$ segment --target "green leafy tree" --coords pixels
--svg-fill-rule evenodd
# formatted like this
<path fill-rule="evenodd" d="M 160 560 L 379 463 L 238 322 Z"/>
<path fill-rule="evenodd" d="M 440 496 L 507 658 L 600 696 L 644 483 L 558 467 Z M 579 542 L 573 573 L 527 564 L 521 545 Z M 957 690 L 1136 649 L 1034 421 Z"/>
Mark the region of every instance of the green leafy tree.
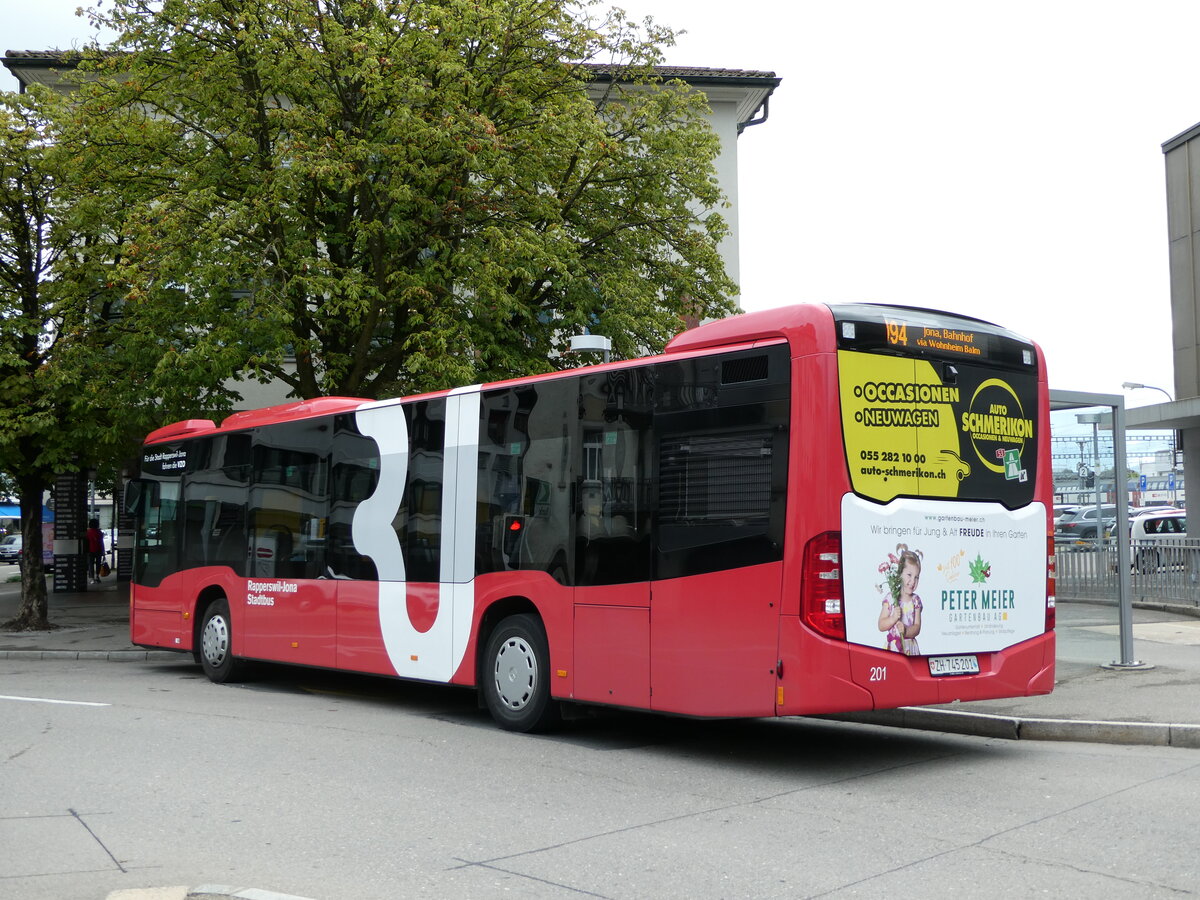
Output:
<path fill-rule="evenodd" d="M 79 454 L 95 437 L 91 391 L 68 366 L 57 365 L 79 327 L 84 306 L 74 301 L 67 281 L 53 277 L 68 256 L 74 237 L 59 227 L 65 207 L 62 171 L 53 149 L 56 137 L 49 96 L 37 93 L 22 95 L 0 92 L 0 467 L 15 485 L 21 508 L 21 529 L 23 537 L 22 602 L 19 614 L 5 628 L 48 628 L 46 587 L 42 559 L 42 497 L 55 473 L 85 465 Z"/>
<path fill-rule="evenodd" d="M 94 469 L 100 484 L 115 484 L 120 463 L 132 454 L 142 434 L 156 423 L 228 402 L 220 387 L 204 389 L 180 377 L 173 356 L 188 334 L 186 325 L 145 324 L 136 305 L 125 315 L 127 287 L 115 281 L 128 250 L 123 223 L 129 201 L 138 196 L 129 185 L 117 189 L 85 168 L 94 160 L 65 138 L 73 110 L 68 100 L 38 87 L 25 94 L 0 93 L 0 469 L 10 478 L 20 503 L 23 540 L 22 603 L 17 617 L 3 626 L 10 629 L 50 628 L 42 554 L 42 496 L 58 473 Z"/>
<path fill-rule="evenodd" d="M 210 405 L 221 405 L 220 383 L 230 375 L 283 380 L 297 397 L 337 394 L 383 396 L 550 369 L 570 335 L 588 327 L 612 336 L 618 356 L 660 348 L 681 326 L 681 315 L 722 316 L 734 291 L 716 247 L 726 230 L 713 164 L 720 143 L 706 123 L 704 99 L 681 84 L 661 84 L 652 73 L 673 33 L 649 23 L 636 28 L 618 11 L 599 22 L 583 7 L 554 0 L 117 0 L 100 19 L 119 36 L 111 49 L 82 66 L 76 121 L 65 143 L 97 194 L 120 198 L 122 253 L 109 275 L 125 292 L 123 327 L 141 359 L 159 349 L 152 381 L 181 403 L 207 383 Z"/>

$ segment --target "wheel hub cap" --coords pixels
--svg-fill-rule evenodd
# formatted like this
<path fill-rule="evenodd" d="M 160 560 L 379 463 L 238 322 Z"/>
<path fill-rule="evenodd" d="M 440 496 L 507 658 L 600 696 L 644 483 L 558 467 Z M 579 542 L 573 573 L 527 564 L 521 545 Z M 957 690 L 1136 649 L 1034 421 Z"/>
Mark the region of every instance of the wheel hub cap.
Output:
<path fill-rule="evenodd" d="M 495 680 L 497 694 L 503 704 L 512 710 L 519 710 L 526 706 L 532 699 L 538 676 L 538 667 L 536 658 L 532 649 L 526 642 L 518 638 L 511 638 L 502 645 L 497 654 L 495 666 Z"/>

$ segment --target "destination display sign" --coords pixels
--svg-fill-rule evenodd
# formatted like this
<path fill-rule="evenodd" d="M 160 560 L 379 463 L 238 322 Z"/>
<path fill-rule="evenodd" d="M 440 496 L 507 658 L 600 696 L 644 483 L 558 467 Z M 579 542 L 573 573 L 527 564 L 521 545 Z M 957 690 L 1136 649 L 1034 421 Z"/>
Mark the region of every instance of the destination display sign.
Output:
<path fill-rule="evenodd" d="M 172 444 L 157 444 L 146 448 L 142 454 L 141 469 L 142 473 L 147 476 L 182 476 L 187 466 L 188 445 L 185 441 Z"/>

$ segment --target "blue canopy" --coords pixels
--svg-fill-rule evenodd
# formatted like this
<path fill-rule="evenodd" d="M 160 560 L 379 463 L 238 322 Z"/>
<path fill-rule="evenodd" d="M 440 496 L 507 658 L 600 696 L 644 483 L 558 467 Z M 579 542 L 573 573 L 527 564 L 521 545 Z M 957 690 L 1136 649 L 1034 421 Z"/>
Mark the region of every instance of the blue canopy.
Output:
<path fill-rule="evenodd" d="M 0 505 L 0 519 L 5 519 L 10 518 L 19 519 L 20 515 L 20 508 L 19 504 L 14 504 L 4 503 Z M 43 522 L 50 523 L 55 521 L 54 512 L 43 505 L 42 514 Z"/>

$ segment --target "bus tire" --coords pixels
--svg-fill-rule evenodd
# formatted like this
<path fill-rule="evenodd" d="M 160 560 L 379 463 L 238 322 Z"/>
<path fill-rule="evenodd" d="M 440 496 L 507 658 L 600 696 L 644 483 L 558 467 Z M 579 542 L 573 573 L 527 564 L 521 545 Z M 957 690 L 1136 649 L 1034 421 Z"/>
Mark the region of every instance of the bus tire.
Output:
<path fill-rule="evenodd" d="M 524 732 L 545 730 L 559 720 L 559 705 L 550 698 L 549 686 L 550 680 L 548 644 L 544 627 L 537 617 L 525 613 L 503 619 L 490 636 L 483 661 L 482 688 L 487 708 L 498 725 L 506 730 Z"/>
<path fill-rule="evenodd" d="M 227 598 L 219 597 L 207 606 L 200 626 L 198 655 L 203 671 L 212 682 L 220 684 L 238 680 L 244 669 L 242 662 L 234 657 L 232 651 L 232 626 Z"/>

